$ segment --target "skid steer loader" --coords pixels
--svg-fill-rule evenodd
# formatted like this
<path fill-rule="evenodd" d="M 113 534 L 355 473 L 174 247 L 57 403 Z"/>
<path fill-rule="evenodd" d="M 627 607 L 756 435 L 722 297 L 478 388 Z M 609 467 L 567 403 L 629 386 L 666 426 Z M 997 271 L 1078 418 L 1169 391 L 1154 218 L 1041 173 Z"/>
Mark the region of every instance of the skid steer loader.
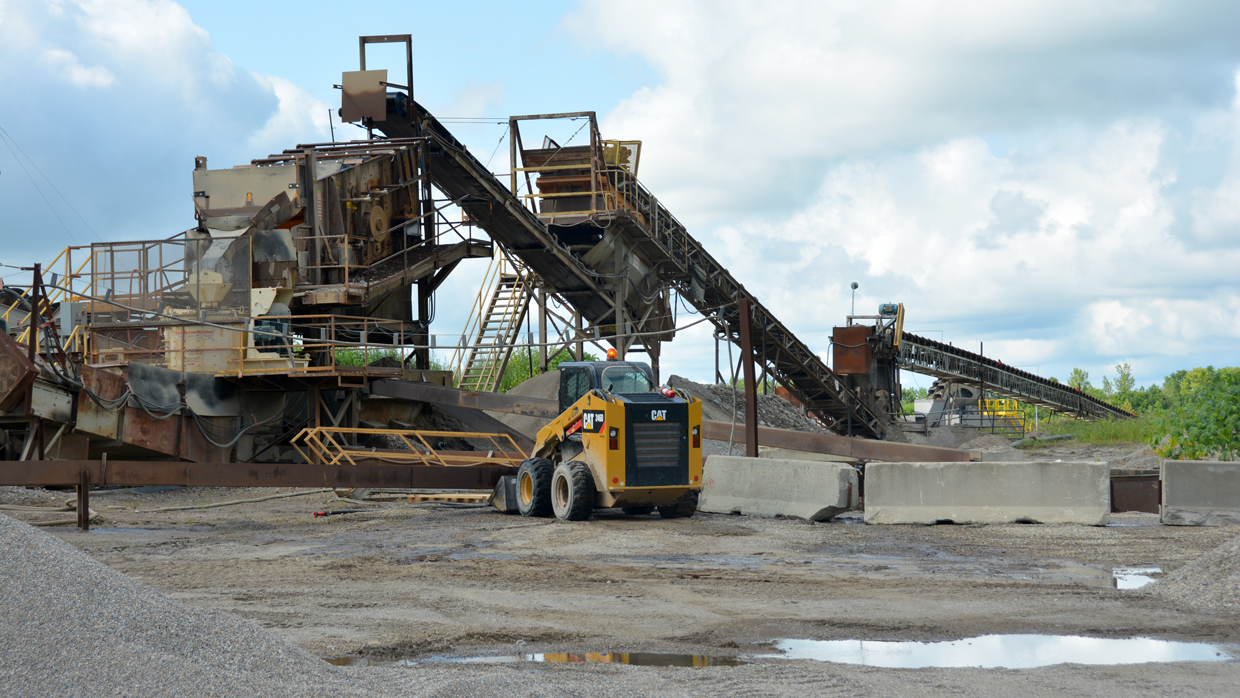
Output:
<path fill-rule="evenodd" d="M 588 519 L 596 508 L 621 508 L 625 514 L 644 515 L 657 510 L 663 518 L 692 516 L 696 508 L 702 477 L 701 423 L 702 405 L 699 399 L 687 398 L 667 387 L 655 391 L 649 364 L 610 360 L 597 362 L 565 362 L 560 364 L 559 416 L 539 431 L 532 456 L 522 463 L 515 477 L 502 478 L 491 503 L 503 511 L 575 521 Z"/>

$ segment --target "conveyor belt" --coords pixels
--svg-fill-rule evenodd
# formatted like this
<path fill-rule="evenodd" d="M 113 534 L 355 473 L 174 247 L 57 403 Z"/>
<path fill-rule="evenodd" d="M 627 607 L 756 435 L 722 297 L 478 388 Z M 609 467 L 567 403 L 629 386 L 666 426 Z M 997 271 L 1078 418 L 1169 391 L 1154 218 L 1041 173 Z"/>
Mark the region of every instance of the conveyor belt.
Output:
<path fill-rule="evenodd" d="M 838 431 L 879 438 L 885 437 L 888 419 L 884 411 L 849 391 L 846 384 L 748 292 L 644 187 L 632 181 L 624 193 L 636 211 L 617 211 L 605 215 L 613 225 L 619 223 L 628 239 L 690 303 L 728 337 L 739 343 L 739 299 L 749 297 L 753 311 L 754 345 L 775 380 L 786 386 L 800 402 Z M 558 294 L 593 322 L 613 311 L 602 276 L 577 257 L 431 114 L 414 103 L 415 124 L 410 124 L 405 114 L 403 98 L 389 97 L 389 119 L 375 126 L 389 137 L 429 136 L 427 169 L 432 183 L 459 204 L 471 219 L 551 285 Z"/>
<path fill-rule="evenodd" d="M 900 369 L 972 385 L 983 383 L 986 391 L 1026 403 L 1044 406 L 1059 412 L 1090 420 L 1102 418 L 1130 418 L 1136 415 L 1069 386 L 1040 377 L 968 351 L 904 332 L 898 359 Z"/>

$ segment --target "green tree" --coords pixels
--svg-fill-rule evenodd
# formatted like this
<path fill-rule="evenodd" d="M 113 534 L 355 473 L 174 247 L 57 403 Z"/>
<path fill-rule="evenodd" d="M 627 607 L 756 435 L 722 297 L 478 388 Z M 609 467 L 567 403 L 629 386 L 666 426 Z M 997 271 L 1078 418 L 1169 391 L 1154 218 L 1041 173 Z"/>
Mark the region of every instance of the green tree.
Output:
<path fill-rule="evenodd" d="M 1133 392 L 1135 385 L 1135 381 L 1132 368 L 1128 363 L 1116 365 L 1117 377 L 1114 384 L 1117 397 L 1123 399 L 1127 398 Z"/>
<path fill-rule="evenodd" d="M 1084 392 L 1088 391 L 1092 386 L 1089 381 L 1089 373 L 1083 369 L 1077 368 L 1073 368 L 1066 383 L 1071 387 Z"/>

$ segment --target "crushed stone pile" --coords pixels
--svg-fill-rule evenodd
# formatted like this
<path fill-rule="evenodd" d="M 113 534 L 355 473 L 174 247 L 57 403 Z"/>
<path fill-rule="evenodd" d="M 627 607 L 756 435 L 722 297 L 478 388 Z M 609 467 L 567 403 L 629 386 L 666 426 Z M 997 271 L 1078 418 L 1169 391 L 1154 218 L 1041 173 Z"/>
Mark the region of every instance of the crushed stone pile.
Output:
<path fill-rule="evenodd" d="M 828 432 L 820 423 L 786 400 L 774 395 L 757 395 L 758 422 L 760 426 L 792 430 L 822 433 Z M 674 375 L 667 381 L 670 386 L 703 401 L 703 419 L 717 421 L 732 422 L 733 392 L 731 387 L 721 384 L 702 384 Z M 746 401 L 744 390 L 737 390 L 735 398 L 737 424 L 744 424 Z"/>
<path fill-rule="evenodd" d="M 1240 535 L 1158 580 L 1146 588 L 1169 602 L 1174 606 L 1212 613 L 1240 613 Z"/>
<path fill-rule="evenodd" d="M 0 693 L 7 695 L 145 695 L 149 696 L 303 694 L 318 692 L 325 663 L 253 623 L 227 614 L 193 609 L 144 584 L 106 567 L 62 540 L 0 514 L 0 643 L 5 661 L 0 664 Z"/>

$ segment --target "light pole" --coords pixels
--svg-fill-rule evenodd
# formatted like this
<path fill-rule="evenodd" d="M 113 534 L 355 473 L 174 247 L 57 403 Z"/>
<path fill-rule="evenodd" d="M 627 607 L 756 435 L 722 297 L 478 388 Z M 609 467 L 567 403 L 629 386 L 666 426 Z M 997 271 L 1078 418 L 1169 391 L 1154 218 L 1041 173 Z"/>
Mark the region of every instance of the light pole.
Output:
<path fill-rule="evenodd" d="M 852 307 L 850 315 L 855 315 L 855 292 L 859 286 L 857 282 L 851 282 L 852 296 Z"/>

